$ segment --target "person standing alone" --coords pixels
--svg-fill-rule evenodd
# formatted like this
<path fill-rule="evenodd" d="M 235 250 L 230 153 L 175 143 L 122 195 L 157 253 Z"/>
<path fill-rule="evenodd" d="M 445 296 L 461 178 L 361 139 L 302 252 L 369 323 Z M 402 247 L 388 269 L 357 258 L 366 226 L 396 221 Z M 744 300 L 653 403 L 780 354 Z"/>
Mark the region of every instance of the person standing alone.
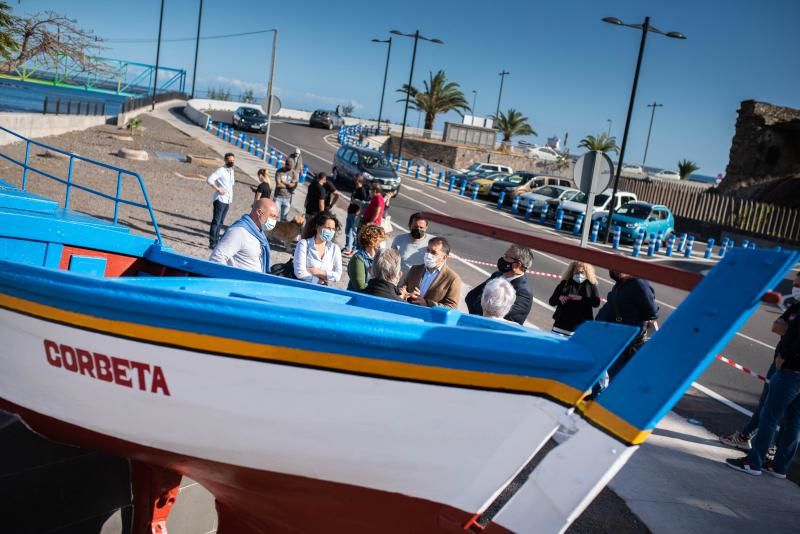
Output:
<path fill-rule="evenodd" d="M 219 168 L 207 178 L 207 182 L 214 191 L 213 204 L 213 213 L 210 225 L 209 240 L 209 248 L 214 250 L 219 240 L 219 234 L 231 202 L 233 197 L 233 189 L 235 181 L 234 170 L 235 159 L 233 153 L 226 153 L 224 157 L 224 166 Z"/>

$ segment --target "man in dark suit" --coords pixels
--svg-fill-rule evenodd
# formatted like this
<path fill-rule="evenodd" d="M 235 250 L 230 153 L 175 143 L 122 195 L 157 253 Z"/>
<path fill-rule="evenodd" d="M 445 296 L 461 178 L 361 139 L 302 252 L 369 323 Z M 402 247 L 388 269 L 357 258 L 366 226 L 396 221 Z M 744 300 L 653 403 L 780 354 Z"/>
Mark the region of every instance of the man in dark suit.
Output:
<path fill-rule="evenodd" d="M 500 276 L 504 277 L 512 286 L 516 293 L 516 299 L 510 311 L 504 318 L 523 325 L 531 311 L 533 295 L 527 281 L 526 270 L 531 267 L 533 260 L 533 252 L 528 248 L 513 244 L 507 250 L 497 263 L 497 270 L 488 280 L 471 290 L 467 295 L 465 300 L 470 314 L 477 315 L 483 315 L 481 303 L 481 296 L 488 281 Z"/>
<path fill-rule="evenodd" d="M 458 274 L 447 265 L 447 260 L 450 253 L 450 246 L 445 238 L 435 237 L 429 241 L 424 258 L 424 265 L 414 265 L 410 270 L 401 286 L 401 293 L 409 302 L 424 306 L 439 306 L 453 308 L 457 308 L 461 292 L 461 280 Z"/>

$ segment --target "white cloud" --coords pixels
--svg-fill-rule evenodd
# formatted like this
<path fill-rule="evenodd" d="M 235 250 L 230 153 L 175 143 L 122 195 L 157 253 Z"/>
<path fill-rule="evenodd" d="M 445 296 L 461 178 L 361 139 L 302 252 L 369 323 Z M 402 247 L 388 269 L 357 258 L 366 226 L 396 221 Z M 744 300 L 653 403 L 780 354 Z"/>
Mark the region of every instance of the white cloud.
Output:
<path fill-rule="evenodd" d="M 268 89 L 267 83 L 249 82 L 236 78 L 230 78 L 222 76 L 217 76 L 213 79 L 215 83 L 226 85 L 242 90 L 251 90 L 257 94 L 266 94 Z"/>

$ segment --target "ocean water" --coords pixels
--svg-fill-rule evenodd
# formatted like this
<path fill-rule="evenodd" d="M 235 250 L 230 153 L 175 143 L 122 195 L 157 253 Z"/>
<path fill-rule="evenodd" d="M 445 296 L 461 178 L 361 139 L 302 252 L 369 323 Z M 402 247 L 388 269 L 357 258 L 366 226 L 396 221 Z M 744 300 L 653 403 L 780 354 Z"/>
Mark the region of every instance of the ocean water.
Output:
<path fill-rule="evenodd" d="M 123 103 L 127 100 L 127 96 L 101 93 L 79 89 L 75 89 L 37 83 L 0 78 L 0 111 L 35 112 L 42 112 L 45 97 L 52 103 L 47 106 L 50 111 L 54 110 L 54 103 L 57 99 L 61 100 L 62 110 L 66 105 L 66 101 L 73 101 L 73 106 L 78 102 L 84 104 L 97 102 L 106 104 L 105 115 L 116 115 L 121 111 Z"/>

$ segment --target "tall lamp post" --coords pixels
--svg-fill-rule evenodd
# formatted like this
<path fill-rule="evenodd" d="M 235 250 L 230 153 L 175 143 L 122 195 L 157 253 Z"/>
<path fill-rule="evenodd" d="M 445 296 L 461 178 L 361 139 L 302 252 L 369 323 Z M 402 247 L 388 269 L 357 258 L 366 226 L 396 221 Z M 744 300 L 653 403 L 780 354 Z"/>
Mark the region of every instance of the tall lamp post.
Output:
<path fill-rule="evenodd" d="M 266 115 L 267 113 L 267 126 L 265 134 L 265 149 L 264 154 L 266 155 L 266 149 L 269 145 L 272 112 L 273 90 L 273 83 L 275 70 L 278 29 L 274 28 L 269 30 L 269 31 L 273 32 L 273 40 L 270 71 L 268 83 L 267 106 Z"/>
<path fill-rule="evenodd" d="M 397 30 L 393 30 L 389 33 L 395 35 L 413 38 L 414 42 L 408 86 L 407 85 L 406 97 L 403 121 L 399 143 L 398 154 L 398 159 L 402 159 L 402 153 L 410 96 L 410 90 L 412 86 L 415 61 L 418 41 L 423 40 L 429 41 L 436 44 L 445 44 L 442 40 L 435 38 L 431 39 L 420 35 L 419 29 L 412 34 L 406 34 Z"/>
<path fill-rule="evenodd" d="M 629 130 L 636 95 L 642 60 L 646 42 L 647 34 L 651 32 L 677 39 L 687 39 L 682 33 L 676 32 L 663 32 L 650 25 L 650 17 L 645 17 L 644 22 L 640 24 L 627 24 L 616 18 L 612 17 L 607 17 L 602 19 L 602 21 L 610 24 L 637 29 L 641 31 L 641 39 L 633 82 L 620 151 L 619 158 L 614 179 L 611 201 L 608 218 L 608 223 L 606 226 L 605 241 L 607 242 L 611 233 L 611 223 L 615 209 L 616 196 L 622 165 L 623 165 Z"/>
<path fill-rule="evenodd" d="M 387 80 L 389 63 L 390 59 L 392 43 L 392 39 L 391 37 L 385 40 L 376 39 L 372 39 L 372 42 L 381 43 L 387 43 L 388 45 L 383 85 L 380 103 L 378 122 L 378 127 L 380 130 L 382 118 L 382 112 L 384 101 L 385 92 Z"/>
<path fill-rule="evenodd" d="M 151 101 L 151 111 L 154 110 L 156 94 L 157 90 L 158 74 L 160 59 L 160 52 L 163 22 L 164 6 L 165 0 L 161 0 L 160 14 L 157 46 L 156 65 L 155 63 L 154 80 Z"/>
<path fill-rule="evenodd" d="M 477 91 L 478 90 L 473 90 L 471 91 L 473 94 L 473 105 L 471 109 L 474 118 L 476 111 Z"/>
<path fill-rule="evenodd" d="M 647 137 L 646 145 L 645 149 L 642 163 L 642 167 L 644 168 L 646 161 L 649 145 L 651 133 L 653 125 L 655 111 L 657 107 L 663 107 L 663 104 L 658 103 L 654 101 L 652 104 L 649 104 L 646 106 L 652 108 L 651 117 Z"/>
<path fill-rule="evenodd" d="M 607 135 L 609 137 L 610 137 L 610 133 L 612 125 L 612 119 L 607 119 L 608 124 Z"/>
<path fill-rule="evenodd" d="M 200 0 L 199 9 L 197 30 L 196 39 L 196 46 L 195 50 L 193 72 L 192 79 L 192 83 L 191 98 L 195 98 L 195 87 L 197 67 L 198 58 L 201 27 L 203 8 L 203 0 Z"/>
<path fill-rule="evenodd" d="M 499 111 L 500 107 L 503 88 L 504 78 L 511 73 L 504 70 L 499 73 L 500 78 L 501 78 L 496 111 L 495 116 L 495 120 L 499 115 Z"/>

